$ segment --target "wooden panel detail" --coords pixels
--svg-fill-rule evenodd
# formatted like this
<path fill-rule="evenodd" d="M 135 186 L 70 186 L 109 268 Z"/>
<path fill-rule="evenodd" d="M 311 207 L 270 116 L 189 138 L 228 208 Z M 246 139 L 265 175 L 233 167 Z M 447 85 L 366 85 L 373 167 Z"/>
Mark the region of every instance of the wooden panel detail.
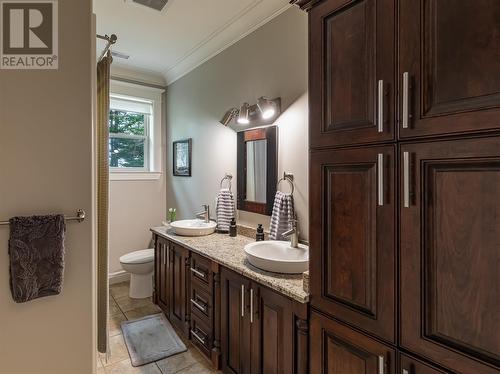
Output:
<path fill-rule="evenodd" d="M 374 62 L 375 42 L 375 19 L 374 2 L 370 0 L 361 0 L 326 17 L 324 21 L 325 45 L 325 82 L 325 127 L 322 131 L 333 131 L 339 129 L 374 126 L 374 102 L 375 66 Z"/>
<path fill-rule="evenodd" d="M 382 364 L 384 374 L 394 373 L 394 350 L 367 337 L 354 331 L 347 327 L 322 316 L 316 312 L 312 312 L 311 317 L 311 373 L 346 374 L 380 374 L 379 368 Z"/>
<path fill-rule="evenodd" d="M 413 160 L 410 173 L 409 186 L 415 196 L 409 207 L 401 206 L 400 217 L 400 272 L 401 276 L 400 293 L 401 346 L 431 360 L 453 371 L 463 373 L 498 373 L 500 366 L 500 336 L 498 328 L 500 324 L 500 235 L 500 137 L 490 137 L 425 143 L 406 144 L 401 147 L 401 153 L 408 152 Z M 401 181 L 402 192 L 406 188 Z M 403 166 L 401 175 L 406 174 Z"/>
<path fill-rule="evenodd" d="M 399 57 L 400 89 L 403 93 L 402 74 L 407 72 L 410 78 L 409 99 L 409 127 L 403 128 L 402 122 L 402 110 L 400 110 L 400 137 L 407 139 L 428 136 L 438 136 L 496 130 L 500 129 L 500 59 L 498 53 L 500 46 L 500 2 L 496 0 L 464 0 L 459 2 L 452 0 L 400 0 L 399 15 Z M 403 95 L 399 96 L 401 109 Z"/>
<path fill-rule="evenodd" d="M 394 295 L 395 271 L 395 234 L 394 173 L 395 155 L 393 145 L 384 147 L 370 147 L 313 153 L 311 159 L 311 179 L 319 181 L 311 186 L 311 210 L 317 213 L 311 216 L 311 247 L 319 250 L 311 251 L 311 286 L 313 306 L 337 318 L 377 335 L 391 342 L 395 341 L 395 310 Z M 380 173 L 378 167 L 382 173 L 383 205 L 379 205 L 378 193 Z M 382 163 L 378 164 L 379 155 L 383 156 Z"/>
<path fill-rule="evenodd" d="M 374 225 L 376 221 L 376 164 L 333 165 L 325 168 L 326 183 L 325 190 L 328 227 L 332 227 L 327 236 L 327 249 L 325 267 L 326 296 L 372 316 L 376 315 L 376 290 L 374 289 L 376 269 L 376 253 Z"/>
<path fill-rule="evenodd" d="M 424 105 L 423 111 L 424 116 L 445 114 L 500 106 L 500 59 L 498 53 L 500 49 L 500 3 L 496 0 L 462 0 L 459 5 L 455 0 L 430 0 L 425 2 L 424 53 L 423 67 Z"/>
<path fill-rule="evenodd" d="M 420 360 L 414 358 L 404 354 L 400 354 L 400 366 L 403 374 L 407 374 L 402 370 L 406 370 L 408 374 L 447 374 L 446 372 L 436 368 Z"/>
<path fill-rule="evenodd" d="M 477 357 L 500 362 L 500 335 L 498 331 L 500 324 L 500 292 L 495 285 L 500 285 L 500 220 L 500 158 L 487 160 L 481 159 L 470 159 L 443 161 L 428 161 L 424 163 L 425 171 L 424 208 L 425 248 L 424 257 L 426 286 L 425 290 L 426 302 L 426 337 L 440 342 Z"/>

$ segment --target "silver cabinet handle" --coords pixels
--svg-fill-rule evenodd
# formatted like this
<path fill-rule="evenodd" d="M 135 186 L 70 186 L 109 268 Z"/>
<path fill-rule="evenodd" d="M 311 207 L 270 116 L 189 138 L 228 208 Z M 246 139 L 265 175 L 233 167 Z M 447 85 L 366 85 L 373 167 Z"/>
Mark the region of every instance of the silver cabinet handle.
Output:
<path fill-rule="evenodd" d="M 383 207 L 384 203 L 384 156 L 381 152 L 378 155 L 377 165 L 378 183 L 378 205 Z"/>
<path fill-rule="evenodd" d="M 205 313 L 206 313 L 207 309 L 207 307 L 203 305 L 202 305 L 195 300 L 191 298 L 190 300 L 193 305 Z"/>
<path fill-rule="evenodd" d="M 410 159 L 409 152 L 404 152 L 403 155 L 403 193 L 404 207 L 409 209 L 410 205 Z"/>
<path fill-rule="evenodd" d="M 405 369 L 403 369 L 402 372 L 404 374 L 409 374 L 409 371 Z"/>
<path fill-rule="evenodd" d="M 378 132 L 381 133 L 384 131 L 384 81 L 379 79 L 378 84 L 378 116 L 377 120 L 378 128 Z"/>
<path fill-rule="evenodd" d="M 245 309 L 245 286 L 243 285 L 241 285 L 241 317 L 244 317 Z"/>
<path fill-rule="evenodd" d="M 204 345 L 205 345 L 205 339 L 201 337 L 192 329 L 190 330 L 192 335 Z"/>
<path fill-rule="evenodd" d="M 384 374 L 385 371 L 384 356 L 379 356 L 378 359 L 378 368 L 379 374 Z"/>
<path fill-rule="evenodd" d="M 253 289 L 250 289 L 250 323 L 253 323 Z"/>
<path fill-rule="evenodd" d="M 192 267 L 190 267 L 190 271 L 195 274 L 199 276 L 199 277 L 206 278 L 206 274 L 202 272 L 201 272 L 196 269 Z"/>
<path fill-rule="evenodd" d="M 403 90 L 402 97 L 403 95 L 402 101 L 403 99 L 402 106 L 402 127 L 406 130 L 409 126 L 410 115 L 409 110 L 409 99 L 410 79 L 409 72 L 404 72 L 403 75 Z"/>

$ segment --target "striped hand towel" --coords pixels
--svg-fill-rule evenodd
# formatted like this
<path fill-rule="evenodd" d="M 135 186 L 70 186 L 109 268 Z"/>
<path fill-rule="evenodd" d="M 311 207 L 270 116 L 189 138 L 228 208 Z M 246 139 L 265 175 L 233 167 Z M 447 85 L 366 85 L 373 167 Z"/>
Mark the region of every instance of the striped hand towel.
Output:
<path fill-rule="evenodd" d="M 292 223 L 294 219 L 294 205 L 293 196 L 282 192 L 278 191 L 275 197 L 271 220 L 270 227 L 270 234 L 269 236 L 270 240 L 285 240 L 282 234 L 292 228 Z"/>
<path fill-rule="evenodd" d="M 220 232 L 228 232 L 231 220 L 235 215 L 235 208 L 233 196 L 232 192 L 228 188 L 224 188 L 219 191 L 216 200 L 216 207 L 217 229 Z"/>

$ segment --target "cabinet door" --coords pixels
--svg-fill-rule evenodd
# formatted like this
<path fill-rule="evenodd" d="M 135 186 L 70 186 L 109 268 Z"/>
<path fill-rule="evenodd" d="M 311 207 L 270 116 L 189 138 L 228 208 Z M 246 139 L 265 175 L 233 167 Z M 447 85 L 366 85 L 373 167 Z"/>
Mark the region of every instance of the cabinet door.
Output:
<path fill-rule="evenodd" d="M 170 321 L 177 327 L 187 335 L 189 319 L 187 315 L 188 308 L 187 307 L 187 285 L 186 268 L 189 264 L 188 260 L 189 256 L 189 252 L 184 248 L 178 245 L 171 243 L 170 248 L 170 263 L 169 268 L 170 292 Z"/>
<path fill-rule="evenodd" d="M 169 253 L 169 243 L 166 239 L 156 236 L 155 253 L 155 301 L 165 314 L 168 315 L 169 311 L 170 298 L 169 293 L 169 283 L 168 273 L 169 261 L 168 257 Z"/>
<path fill-rule="evenodd" d="M 289 299 L 266 288 L 254 284 L 251 290 L 251 304 L 250 313 L 254 313 L 251 318 L 252 328 L 252 373 L 259 374 L 290 374 L 294 373 L 294 323 L 293 302 Z"/>
<path fill-rule="evenodd" d="M 400 101 L 400 138 L 407 138 L 432 135 L 442 135 L 500 128 L 500 59 L 498 53 L 500 49 L 500 2 L 496 0 L 400 0 L 400 41 L 399 76 L 401 90 Z"/>
<path fill-rule="evenodd" d="M 346 374 L 394 374 L 394 350 L 374 340 L 347 327 L 325 317 L 315 312 L 311 312 L 311 373 Z"/>
<path fill-rule="evenodd" d="M 310 175 L 311 181 L 310 200 L 311 207 L 310 242 L 312 249 L 310 255 L 311 302 L 313 306 L 337 318 L 381 337 L 388 341 L 395 342 L 395 178 L 395 150 L 393 145 L 382 147 L 367 147 L 345 150 L 315 152 L 311 153 Z"/>
<path fill-rule="evenodd" d="M 224 268 L 221 271 L 221 338 L 222 360 L 222 368 L 224 373 L 239 374 L 247 374 L 251 373 L 251 329 L 248 300 L 248 294 L 251 287 L 251 282 L 245 278 Z"/>
<path fill-rule="evenodd" d="M 500 137 L 483 138 L 402 145 L 401 150 L 401 188 L 403 192 L 400 215 L 400 262 L 401 294 L 400 298 L 401 344 L 406 348 L 460 373 L 497 373 L 500 362 L 500 193 Z"/>
<path fill-rule="evenodd" d="M 433 367 L 428 364 L 424 363 L 421 361 L 411 357 L 404 354 L 400 354 L 400 362 L 401 374 L 446 374 L 446 372 Z"/>
<path fill-rule="evenodd" d="M 310 143 L 313 147 L 381 142 L 394 139 L 394 115 L 395 91 L 394 87 L 395 65 L 394 17 L 395 11 L 394 0 L 329 0 L 321 3 L 310 11 Z"/>

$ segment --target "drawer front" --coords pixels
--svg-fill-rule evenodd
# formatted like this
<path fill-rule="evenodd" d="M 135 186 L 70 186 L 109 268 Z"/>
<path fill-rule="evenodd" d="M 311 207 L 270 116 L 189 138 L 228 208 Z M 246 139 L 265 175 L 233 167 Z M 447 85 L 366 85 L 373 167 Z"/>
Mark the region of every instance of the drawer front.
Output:
<path fill-rule="evenodd" d="M 190 278 L 193 283 L 197 281 L 206 287 L 207 291 L 211 293 L 212 285 L 212 280 L 211 261 L 197 254 L 192 253 L 190 271 Z"/>
<path fill-rule="evenodd" d="M 206 324 L 210 326 L 212 325 L 213 307 L 212 294 L 206 291 L 205 287 L 200 285 L 198 281 L 191 282 L 191 287 L 189 303 L 190 304 L 191 312 L 197 315 L 202 319 L 203 319 Z"/>
<path fill-rule="evenodd" d="M 199 318 L 196 314 L 191 314 L 191 321 L 190 338 L 193 344 L 200 349 L 201 352 L 210 359 L 211 357 L 211 351 L 213 338 L 213 334 L 209 326 L 204 323 L 203 319 Z"/>

